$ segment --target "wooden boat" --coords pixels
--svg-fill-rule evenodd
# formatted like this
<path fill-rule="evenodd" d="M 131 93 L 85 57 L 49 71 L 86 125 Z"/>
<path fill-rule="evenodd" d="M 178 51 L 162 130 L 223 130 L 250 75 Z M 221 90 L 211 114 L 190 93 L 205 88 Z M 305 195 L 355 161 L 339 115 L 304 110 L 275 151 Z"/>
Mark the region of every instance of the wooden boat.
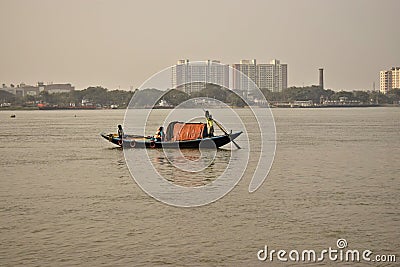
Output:
<path fill-rule="evenodd" d="M 102 137 L 115 145 L 126 148 L 200 148 L 218 148 L 232 142 L 239 148 L 240 148 L 234 141 L 242 132 L 228 133 L 219 123 L 216 123 L 224 133 L 223 135 L 213 136 L 207 136 L 207 123 L 194 123 L 172 122 L 167 126 L 167 132 L 163 141 L 150 136 L 129 135 L 125 134 L 122 135 L 113 133 L 108 134 L 104 133 L 100 133 Z"/>
<path fill-rule="evenodd" d="M 152 140 L 152 137 L 148 136 L 148 137 L 133 135 L 124 135 L 122 139 L 116 134 L 109 134 L 101 133 L 101 136 L 110 142 L 118 146 L 126 148 L 200 148 L 198 147 L 207 148 L 212 148 L 216 147 L 218 148 L 225 145 L 229 143 L 238 137 L 243 131 L 235 132 L 235 133 L 203 138 L 199 139 L 191 140 L 169 141 L 162 141 Z"/>

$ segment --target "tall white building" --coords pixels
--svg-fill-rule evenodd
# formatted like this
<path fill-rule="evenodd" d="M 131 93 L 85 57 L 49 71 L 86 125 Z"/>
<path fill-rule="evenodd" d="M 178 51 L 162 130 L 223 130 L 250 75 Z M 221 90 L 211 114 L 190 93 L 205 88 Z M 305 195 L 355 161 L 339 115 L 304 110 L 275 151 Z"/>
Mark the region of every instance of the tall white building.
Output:
<path fill-rule="evenodd" d="M 190 94 L 193 92 L 199 91 L 205 88 L 207 83 L 217 84 L 226 88 L 229 88 L 229 66 L 220 63 L 220 61 L 212 60 L 194 62 L 190 62 L 187 58 L 186 60 L 179 60 L 176 65 L 172 67 L 172 88 L 178 89 Z"/>
<path fill-rule="evenodd" d="M 256 59 L 252 59 L 254 60 L 242 60 L 237 64 L 233 64 L 232 67 L 238 71 L 233 71 L 233 89 L 238 89 L 248 93 L 254 88 L 254 83 L 256 83 L 257 75 L 257 68 Z"/>
<path fill-rule="evenodd" d="M 281 64 L 279 60 L 274 59 L 268 64 L 261 64 L 257 65 L 257 85 L 261 90 L 266 89 L 272 92 L 281 92 L 282 90 L 287 88 L 287 64 Z"/>
<path fill-rule="evenodd" d="M 273 60 L 268 63 L 257 64 L 255 59 L 253 60 L 241 60 L 239 64 L 233 64 L 233 68 L 240 71 L 248 77 L 246 77 L 234 71 L 233 84 L 233 89 L 239 89 L 247 91 L 251 91 L 251 88 L 255 85 L 250 83 L 248 78 L 258 86 L 261 90 L 266 89 L 272 92 L 280 92 L 287 87 L 287 64 L 281 64 L 279 60 Z"/>
<path fill-rule="evenodd" d="M 384 94 L 388 93 L 390 90 L 395 89 L 400 89 L 400 67 L 393 67 L 389 70 L 386 70 L 380 71 L 380 92 Z"/>

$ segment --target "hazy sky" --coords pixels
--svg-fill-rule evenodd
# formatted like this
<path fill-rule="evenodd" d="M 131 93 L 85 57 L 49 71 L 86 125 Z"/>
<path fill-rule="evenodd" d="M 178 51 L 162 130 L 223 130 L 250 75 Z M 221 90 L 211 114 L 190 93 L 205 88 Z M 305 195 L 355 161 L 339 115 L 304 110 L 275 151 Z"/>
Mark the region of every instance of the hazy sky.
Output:
<path fill-rule="evenodd" d="M 19 83 L 35 84 L 39 81 L 72 82 L 79 90 L 91 85 L 102 85 L 110 89 L 137 87 L 153 74 L 176 63 L 177 59 L 186 58 L 193 60 L 217 59 L 230 64 L 238 62 L 242 59 L 256 59 L 260 62 L 267 62 L 275 58 L 288 64 L 288 86 L 318 84 L 318 68 L 323 67 L 325 71 L 325 87 L 336 90 L 371 89 L 374 80 L 378 89 L 379 70 L 400 65 L 399 0 L 291 0 L 270 1 L 206 0 L 115 1 L 0 0 L 0 84 Z"/>

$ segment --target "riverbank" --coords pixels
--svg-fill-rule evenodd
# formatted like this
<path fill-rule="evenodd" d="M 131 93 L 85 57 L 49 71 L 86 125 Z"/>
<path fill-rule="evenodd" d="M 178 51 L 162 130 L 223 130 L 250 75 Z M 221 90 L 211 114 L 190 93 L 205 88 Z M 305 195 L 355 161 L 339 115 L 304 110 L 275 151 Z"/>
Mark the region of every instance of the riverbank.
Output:
<path fill-rule="evenodd" d="M 270 108 L 298 108 L 302 109 L 309 108 L 313 109 L 318 108 L 353 108 L 372 107 L 370 108 L 377 107 L 400 107 L 400 104 L 376 104 L 346 105 L 315 105 L 309 106 L 293 105 L 287 104 L 289 105 L 270 105 Z M 0 111 L 11 111 L 26 110 L 24 111 L 35 110 L 114 110 L 116 109 L 105 108 L 83 109 L 76 108 L 74 109 L 69 108 L 45 109 L 40 109 L 37 107 L 2 107 L 1 106 Z M 160 107 L 158 106 L 154 109 L 172 109 L 175 107 Z M 230 108 L 239 109 L 245 109 L 249 107 L 232 107 Z M 139 108 L 142 109 L 151 109 L 149 108 Z M 124 108 L 117 108 L 120 109 L 126 109 Z M 258 107 L 256 106 L 251 106 L 254 107 Z"/>

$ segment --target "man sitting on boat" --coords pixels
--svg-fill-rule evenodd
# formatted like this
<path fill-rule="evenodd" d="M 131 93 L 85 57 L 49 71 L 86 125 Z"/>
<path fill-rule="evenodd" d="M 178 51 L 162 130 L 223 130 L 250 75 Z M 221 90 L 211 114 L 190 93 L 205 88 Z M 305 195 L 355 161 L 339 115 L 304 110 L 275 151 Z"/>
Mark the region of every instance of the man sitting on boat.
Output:
<path fill-rule="evenodd" d="M 160 127 L 159 128 L 153 138 L 154 138 L 154 140 L 159 142 L 164 141 L 165 137 L 165 135 L 163 127 L 162 126 Z"/>
<path fill-rule="evenodd" d="M 122 139 L 122 138 L 124 134 L 123 130 L 121 125 L 118 125 L 118 137 Z"/>

